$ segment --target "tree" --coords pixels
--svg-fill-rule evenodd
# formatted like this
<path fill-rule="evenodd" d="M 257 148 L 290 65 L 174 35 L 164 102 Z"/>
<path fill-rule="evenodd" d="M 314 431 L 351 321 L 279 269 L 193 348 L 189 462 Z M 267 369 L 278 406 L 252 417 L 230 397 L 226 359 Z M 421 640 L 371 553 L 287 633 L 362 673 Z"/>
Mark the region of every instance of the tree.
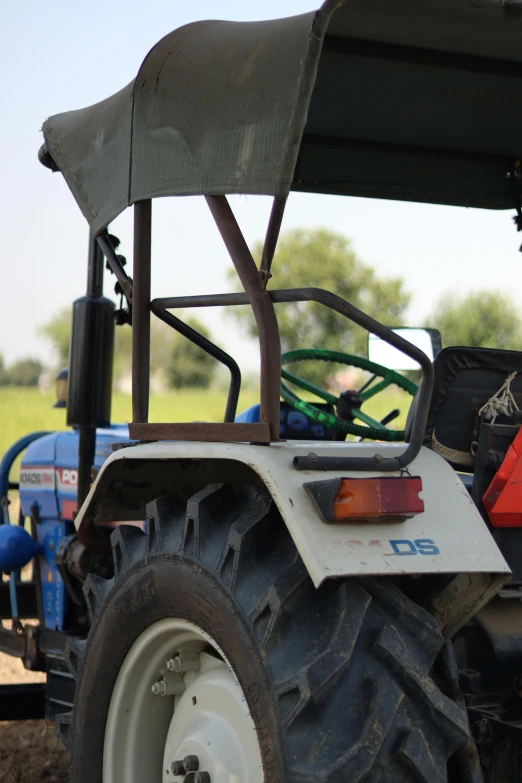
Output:
<path fill-rule="evenodd" d="M 163 374 L 170 385 L 176 388 L 190 386 L 207 387 L 215 375 L 216 361 L 154 316 L 151 320 L 151 343 L 150 360 L 151 374 Z M 46 323 L 39 328 L 40 333 L 51 342 L 59 361 L 59 368 L 68 366 L 71 325 L 71 308 L 63 308 Z M 116 327 L 115 336 L 114 377 L 121 380 L 131 372 L 132 343 L 132 329 L 127 325 Z M 196 319 L 189 319 L 188 323 L 208 337 L 207 329 Z"/>
<path fill-rule="evenodd" d="M 38 328 L 38 332 L 51 343 L 58 361 L 58 368 L 68 367 L 71 329 L 71 307 L 65 307 L 55 314 L 49 321 Z M 151 372 L 156 372 L 166 365 L 172 345 L 172 330 L 165 324 L 154 318 L 151 321 Z M 131 371 L 132 344 L 132 329 L 127 325 L 116 327 L 115 338 L 114 374 L 116 378 L 122 378 Z"/>
<path fill-rule="evenodd" d="M 175 331 L 169 359 L 166 369 L 167 381 L 171 387 L 177 389 L 190 387 L 195 388 L 207 388 L 213 380 L 217 366 L 216 360 L 196 345 L 180 334 Z M 188 318 L 185 323 L 208 338 L 209 333 L 205 326 L 197 318 Z"/>
<path fill-rule="evenodd" d="M 39 380 L 43 367 L 39 360 L 32 358 L 26 358 L 19 360 L 10 366 L 7 372 L 9 385 L 18 386 L 34 386 L 38 385 Z"/>
<path fill-rule="evenodd" d="M 348 238 L 328 229 L 293 229 L 280 238 L 272 267 L 272 279 L 269 288 L 319 287 L 332 291 L 388 326 L 402 325 L 411 296 L 404 288 L 403 280 L 399 277 L 381 278 L 357 257 Z M 324 348 L 359 355 L 366 355 L 368 333 L 337 313 L 317 303 L 278 304 L 277 309 L 282 352 L 295 348 Z M 331 369 L 328 365 L 300 363 L 297 372 L 320 384 Z M 257 336 L 257 330 L 251 314 L 247 308 L 237 308 L 231 312 L 252 336 Z M 263 244 L 257 243 L 253 249 L 254 258 L 259 262 Z"/>
<path fill-rule="evenodd" d="M 5 366 L 4 358 L 2 354 L 0 354 L 0 386 L 8 385 L 9 381 L 9 375 L 7 370 Z"/>
<path fill-rule="evenodd" d="M 516 306 L 510 298 L 498 291 L 482 290 L 462 296 L 455 294 L 446 294 L 439 299 L 428 321 L 428 325 L 437 328 L 441 333 L 443 346 L 459 345 L 463 346 L 497 348 L 522 350 L 522 323 Z"/>
<path fill-rule="evenodd" d="M 71 306 L 66 306 L 59 311 L 46 323 L 37 328 L 37 332 L 49 341 L 56 356 L 59 370 L 60 369 L 68 366 L 71 325 Z"/>

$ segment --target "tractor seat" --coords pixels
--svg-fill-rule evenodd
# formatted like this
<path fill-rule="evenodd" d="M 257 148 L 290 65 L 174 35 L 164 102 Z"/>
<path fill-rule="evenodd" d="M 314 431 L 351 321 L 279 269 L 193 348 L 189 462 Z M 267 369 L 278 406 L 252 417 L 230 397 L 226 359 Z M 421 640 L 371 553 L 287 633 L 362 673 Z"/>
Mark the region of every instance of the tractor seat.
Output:
<path fill-rule="evenodd" d="M 286 440 L 320 440 L 331 441 L 335 439 L 335 430 L 312 420 L 303 413 L 294 409 L 287 402 L 281 401 L 280 406 L 280 437 Z M 255 404 L 236 416 L 235 421 L 242 423 L 256 423 L 260 421 L 260 404 Z M 335 415 L 334 407 L 326 403 L 313 403 L 316 407 Z"/>
<path fill-rule="evenodd" d="M 478 437 L 479 411 L 499 390 L 512 372 L 520 373 L 510 382 L 510 390 L 518 407 L 522 410 L 522 353 L 513 351 L 465 347 L 449 347 L 439 352 L 434 361 L 434 385 L 425 434 L 424 444 L 441 454 L 458 471 L 473 472 L 475 463 L 474 446 Z M 409 411 L 405 431 L 406 442 L 410 439 L 417 399 L 415 396 Z M 498 414 L 496 424 L 512 424 L 514 418 Z"/>

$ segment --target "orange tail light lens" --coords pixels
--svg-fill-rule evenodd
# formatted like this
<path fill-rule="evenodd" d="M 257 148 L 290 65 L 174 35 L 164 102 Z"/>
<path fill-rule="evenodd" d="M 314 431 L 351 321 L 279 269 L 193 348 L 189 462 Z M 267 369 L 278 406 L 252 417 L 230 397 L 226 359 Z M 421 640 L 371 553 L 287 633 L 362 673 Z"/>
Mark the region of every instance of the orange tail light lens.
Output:
<path fill-rule="evenodd" d="M 493 478 L 483 497 L 483 501 L 493 527 L 522 527 L 522 427 L 511 444 L 499 469 Z"/>
<path fill-rule="evenodd" d="M 304 485 L 318 509 L 324 521 L 328 523 L 370 521 L 402 521 L 424 511 L 424 501 L 418 496 L 423 487 L 421 477 L 379 477 L 377 478 L 342 478 L 308 483 Z"/>

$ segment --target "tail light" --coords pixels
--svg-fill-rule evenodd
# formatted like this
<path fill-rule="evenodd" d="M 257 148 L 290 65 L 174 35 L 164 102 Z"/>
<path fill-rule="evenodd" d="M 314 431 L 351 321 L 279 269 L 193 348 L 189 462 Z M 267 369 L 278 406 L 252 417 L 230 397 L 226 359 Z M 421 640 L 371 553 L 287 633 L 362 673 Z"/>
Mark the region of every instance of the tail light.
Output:
<path fill-rule="evenodd" d="M 344 523 L 364 521 L 403 521 L 424 511 L 424 501 L 418 496 L 422 488 L 422 481 L 420 477 L 375 477 L 370 478 L 342 478 L 306 483 L 305 488 L 313 500 L 324 521 L 328 523 Z"/>
<path fill-rule="evenodd" d="M 512 442 L 500 467 L 482 498 L 493 527 L 522 527 L 522 427 Z"/>

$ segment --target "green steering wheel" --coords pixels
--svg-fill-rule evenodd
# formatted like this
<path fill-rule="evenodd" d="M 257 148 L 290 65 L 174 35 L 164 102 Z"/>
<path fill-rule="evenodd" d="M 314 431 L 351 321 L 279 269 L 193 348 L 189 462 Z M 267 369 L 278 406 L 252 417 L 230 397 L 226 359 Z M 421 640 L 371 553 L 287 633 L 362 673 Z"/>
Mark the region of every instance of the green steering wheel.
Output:
<path fill-rule="evenodd" d="M 343 415 L 348 414 L 349 418 L 340 418 L 316 407 L 313 403 L 305 402 L 290 390 L 281 379 L 281 397 L 291 406 L 316 422 L 345 434 L 357 435 L 363 438 L 386 441 L 404 441 L 405 434 L 404 430 L 391 430 L 362 411 L 357 405 L 351 406 L 343 401 Z M 287 352 L 281 356 L 281 365 L 297 361 L 312 360 L 335 362 L 359 368 L 373 374 L 372 383 L 375 378 L 383 378 L 373 386 L 364 385 L 358 395 L 360 402 L 364 402 L 389 386 L 395 384 L 414 396 L 418 389 L 415 383 L 394 371 L 360 357 L 335 351 L 319 349 L 300 349 Z M 303 389 L 312 393 L 337 408 L 341 399 L 309 382 L 281 367 L 282 378 Z M 355 424 L 352 418 L 364 422 L 365 426 Z"/>

